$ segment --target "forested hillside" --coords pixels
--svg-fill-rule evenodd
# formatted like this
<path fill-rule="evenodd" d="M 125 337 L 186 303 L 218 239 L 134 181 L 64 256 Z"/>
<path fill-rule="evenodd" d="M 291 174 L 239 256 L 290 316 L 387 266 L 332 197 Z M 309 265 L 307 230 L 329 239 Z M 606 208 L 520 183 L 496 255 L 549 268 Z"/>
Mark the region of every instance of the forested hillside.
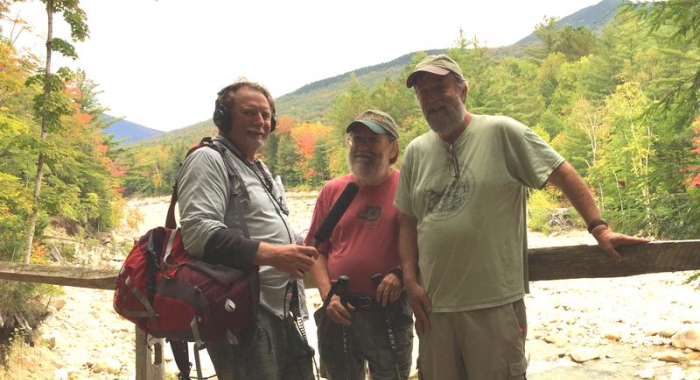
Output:
<path fill-rule="evenodd" d="M 470 83 L 467 108 L 473 113 L 507 115 L 529 125 L 565 156 L 587 180 L 606 216 L 622 230 L 666 237 L 696 236 L 700 214 L 698 193 L 700 156 L 698 91 L 700 79 L 697 27 L 691 18 L 700 14 L 697 4 L 679 0 L 660 3 L 648 8 L 642 5 L 630 5 L 603 28 L 599 36 L 586 27 L 557 27 L 556 20 L 546 18 L 534 31 L 538 43 L 525 47 L 523 57 L 501 56 L 462 36 L 447 53 L 459 62 Z M 296 96 L 336 86 L 342 89 L 319 121 L 310 122 L 285 114 L 280 117 L 280 127 L 269 139 L 262 153 L 267 165 L 290 186 L 316 186 L 328 179 L 347 172 L 343 134 L 345 126 L 365 108 L 378 108 L 388 112 L 400 123 L 402 149 L 413 138 L 428 130 L 412 91 L 404 86 L 406 73 L 426 53 L 418 53 L 405 63 L 398 74 L 372 82 L 360 81 L 358 75 L 352 74 L 346 87 L 340 77 L 300 90 Z M 138 187 L 126 185 L 128 190 L 144 193 L 167 191 L 186 148 L 198 139 L 193 137 L 147 156 L 132 155 L 145 163 L 132 179 L 140 181 Z M 547 191 L 532 193 L 533 203 L 553 212 L 560 206 L 558 194 Z M 549 216 L 533 214 L 530 222 L 544 224 Z"/>

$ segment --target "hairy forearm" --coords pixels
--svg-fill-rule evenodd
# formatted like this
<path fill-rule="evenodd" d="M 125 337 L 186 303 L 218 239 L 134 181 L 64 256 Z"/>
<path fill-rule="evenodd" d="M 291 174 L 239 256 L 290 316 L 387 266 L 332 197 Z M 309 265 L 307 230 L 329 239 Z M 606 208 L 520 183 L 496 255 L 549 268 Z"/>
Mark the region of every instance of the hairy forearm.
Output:
<path fill-rule="evenodd" d="M 399 253 L 402 269 L 404 273 L 404 283 L 418 283 L 418 256 L 417 233 L 417 219 L 411 215 L 402 214 L 399 232 Z"/>
<path fill-rule="evenodd" d="M 319 256 L 316 260 L 312 267 L 312 273 L 313 275 L 322 300 L 325 300 L 329 291 L 331 287 L 330 279 L 327 268 L 328 258 L 324 255 L 319 253 Z"/>
<path fill-rule="evenodd" d="M 565 162 L 553 171 L 548 180 L 549 183 L 559 188 L 588 225 L 592 222 L 601 218 L 601 214 L 588 187 L 581 177 L 576 171 L 568 162 Z"/>

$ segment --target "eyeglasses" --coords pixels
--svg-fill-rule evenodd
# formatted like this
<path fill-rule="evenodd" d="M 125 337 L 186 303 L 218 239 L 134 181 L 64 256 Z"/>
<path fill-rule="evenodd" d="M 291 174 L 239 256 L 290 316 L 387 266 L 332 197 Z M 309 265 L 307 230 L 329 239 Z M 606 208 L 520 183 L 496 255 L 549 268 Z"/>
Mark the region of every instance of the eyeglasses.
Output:
<path fill-rule="evenodd" d="M 382 137 L 379 135 L 355 135 L 351 134 L 347 136 L 347 141 L 350 146 L 362 145 L 369 146 L 374 146 L 378 145 Z"/>
<path fill-rule="evenodd" d="M 450 165 L 454 171 L 453 178 L 458 179 L 460 178 L 460 170 L 458 157 L 456 155 L 454 151 L 454 147 L 455 146 L 451 145 L 448 148 L 448 152 L 450 155 Z"/>

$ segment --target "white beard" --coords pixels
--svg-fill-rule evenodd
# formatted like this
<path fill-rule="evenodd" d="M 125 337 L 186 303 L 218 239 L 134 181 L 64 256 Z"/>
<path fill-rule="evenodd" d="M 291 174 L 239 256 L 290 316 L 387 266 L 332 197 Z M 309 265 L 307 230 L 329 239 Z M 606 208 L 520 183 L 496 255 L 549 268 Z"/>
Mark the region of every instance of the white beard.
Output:
<path fill-rule="evenodd" d="M 386 172 L 382 167 L 376 158 L 368 162 L 354 160 L 348 157 L 348 165 L 352 174 L 361 182 L 367 184 L 375 184 L 384 179 Z"/>
<path fill-rule="evenodd" d="M 464 107 L 460 107 L 456 108 L 449 104 L 443 103 L 441 108 L 432 111 L 428 114 L 424 113 L 425 116 L 430 128 L 437 133 L 441 134 L 449 132 L 456 129 L 459 129 L 463 122 L 466 115 L 466 111 Z"/>

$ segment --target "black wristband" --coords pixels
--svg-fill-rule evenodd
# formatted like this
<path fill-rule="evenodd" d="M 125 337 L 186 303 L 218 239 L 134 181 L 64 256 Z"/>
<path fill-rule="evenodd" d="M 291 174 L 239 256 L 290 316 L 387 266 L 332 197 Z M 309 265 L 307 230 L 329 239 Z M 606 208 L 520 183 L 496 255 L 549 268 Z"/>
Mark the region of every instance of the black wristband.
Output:
<path fill-rule="evenodd" d="M 403 282 L 403 273 L 402 269 L 401 269 L 397 267 L 389 271 L 389 273 L 393 273 L 394 274 Z"/>
<path fill-rule="evenodd" d="M 589 233 L 593 234 L 592 233 L 595 228 L 602 225 L 608 226 L 608 224 L 605 220 L 601 219 L 597 220 L 596 220 L 590 223 L 587 228 Z"/>

